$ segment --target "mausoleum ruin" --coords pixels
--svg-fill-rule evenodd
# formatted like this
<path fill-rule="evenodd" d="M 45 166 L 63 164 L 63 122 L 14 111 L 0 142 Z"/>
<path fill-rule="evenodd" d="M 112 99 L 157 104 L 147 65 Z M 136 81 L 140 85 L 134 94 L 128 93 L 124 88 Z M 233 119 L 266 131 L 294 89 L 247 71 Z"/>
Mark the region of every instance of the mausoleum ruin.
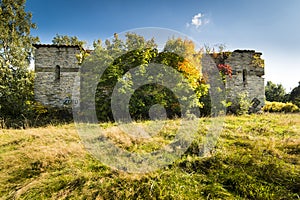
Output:
<path fill-rule="evenodd" d="M 72 95 L 74 83 L 79 85 L 80 83 L 79 79 L 76 79 L 80 66 L 76 57 L 76 55 L 80 54 L 80 47 L 75 45 L 58 45 L 36 44 L 35 46 L 35 75 L 36 73 L 34 88 L 35 86 L 35 100 L 46 106 L 62 108 L 64 107 L 71 108 L 72 104 Z M 232 67 L 232 77 L 226 77 L 226 88 L 227 100 L 230 101 L 235 102 L 239 95 L 246 92 L 248 94 L 248 98 L 252 101 L 252 111 L 258 111 L 263 106 L 265 101 L 264 80 L 263 76 L 264 72 L 263 60 L 261 58 L 261 53 L 256 52 L 253 50 L 236 50 L 232 52 L 226 52 L 227 57 L 223 57 L 221 61 L 216 56 L 215 59 L 216 63 L 221 62 Z"/>

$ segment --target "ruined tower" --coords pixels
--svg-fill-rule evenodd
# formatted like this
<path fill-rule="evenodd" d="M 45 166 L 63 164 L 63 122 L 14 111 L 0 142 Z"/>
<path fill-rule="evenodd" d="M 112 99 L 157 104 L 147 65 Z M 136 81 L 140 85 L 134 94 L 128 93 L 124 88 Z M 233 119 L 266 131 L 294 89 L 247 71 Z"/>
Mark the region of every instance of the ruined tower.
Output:
<path fill-rule="evenodd" d="M 35 97 L 36 101 L 41 103 L 46 106 L 56 107 L 61 108 L 71 108 L 71 99 L 75 79 L 80 67 L 77 60 L 76 55 L 80 54 L 80 50 L 79 46 L 75 45 L 57 45 L 35 44 L 35 75 L 36 73 L 34 87 Z"/>
<path fill-rule="evenodd" d="M 264 106 L 265 102 L 265 98 L 264 77 L 263 78 L 264 72 L 264 60 L 261 59 L 261 53 L 256 52 L 253 50 L 235 50 L 230 54 L 228 58 L 225 59 L 225 63 L 232 67 L 232 77 L 226 77 L 227 100 L 235 103 L 241 94 L 246 93 L 248 100 L 252 102 L 251 112 L 255 112 L 258 111 Z"/>

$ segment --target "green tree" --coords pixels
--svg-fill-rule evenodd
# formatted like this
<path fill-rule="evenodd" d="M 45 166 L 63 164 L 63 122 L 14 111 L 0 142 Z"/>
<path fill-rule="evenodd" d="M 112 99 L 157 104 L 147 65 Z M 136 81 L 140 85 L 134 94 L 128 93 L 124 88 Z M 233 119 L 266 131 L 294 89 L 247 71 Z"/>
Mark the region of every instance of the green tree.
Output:
<path fill-rule="evenodd" d="M 127 34 L 126 32 L 126 42 L 125 44 L 128 51 L 140 49 L 151 48 L 157 48 L 157 44 L 155 42 L 154 38 L 151 39 L 147 41 L 143 36 L 138 35 L 135 33 L 128 32 Z"/>
<path fill-rule="evenodd" d="M 72 36 L 62 35 L 56 34 L 56 36 L 52 39 L 52 43 L 56 45 L 77 45 L 81 47 L 82 47 L 86 44 L 84 43 L 86 42 L 79 40 L 77 36 Z"/>
<path fill-rule="evenodd" d="M 25 117 L 29 105 L 29 101 L 33 100 L 33 73 L 28 70 L 33 48 L 31 44 L 38 42 L 38 38 L 30 35 L 30 30 L 37 27 L 35 24 L 30 21 L 32 16 L 30 12 L 25 12 L 25 0 L 1 0 L 0 3 L 0 48 L 0 118 L 7 120 L 19 120 Z"/>
<path fill-rule="evenodd" d="M 300 80 L 298 83 L 299 85 L 292 90 L 289 96 L 289 101 L 293 102 L 295 104 L 300 108 Z"/>
<path fill-rule="evenodd" d="M 284 87 L 283 88 L 282 84 L 274 84 L 273 82 L 269 81 L 268 81 L 266 86 L 265 89 L 266 100 L 272 102 L 284 102 L 285 100 L 286 93 Z"/>
<path fill-rule="evenodd" d="M 111 108 L 111 97 L 114 89 L 117 82 L 121 84 L 118 93 L 127 95 L 129 91 L 134 93 L 130 99 L 130 104 L 128 108 L 126 105 L 118 105 L 119 113 L 128 109 L 132 117 L 136 119 L 145 119 L 149 118 L 149 109 L 156 104 L 160 104 L 166 109 L 168 117 L 180 116 L 180 109 L 178 100 L 172 92 L 163 85 L 157 84 L 146 84 L 134 90 L 134 84 L 131 76 L 127 71 L 135 69 L 140 70 L 135 72 L 135 80 L 142 84 L 146 80 L 154 80 L 154 77 L 148 75 L 152 65 L 159 66 L 160 74 L 155 76 L 167 77 L 171 72 L 169 67 L 171 67 L 179 72 L 183 75 L 175 82 L 179 84 L 174 88 L 183 91 L 187 94 L 187 88 L 183 89 L 184 85 L 182 79 L 186 80 L 195 93 L 200 94 L 207 88 L 203 88 L 200 81 L 201 75 L 199 69 L 201 68 L 199 58 L 196 54 L 193 43 L 179 39 L 178 41 L 174 39 L 176 44 L 172 44 L 173 50 L 170 46 L 173 41 L 169 42 L 163 52 L 158 52 L 154 39 L 146 40 L 141 36 L 134 33 L 127 33 L 125 36 L 125 41 L 121 40 L 116 33 L 112 40 L 106 40 L 104 44 L 99 40 L 94 42 L 95 49 L 92 55 L 83 63 L 83 71 L 81 79 L 86 81 L 82 82 L 81 88 L 82 94 L 82 112 L 89 112 L 89 105 L 93 105 L 91 101 L 95 98 L 97 118 L 102 121 L 110 120 L 114 121 Z M 190 106 L 196 107 L 199 106 L 197 99 L 190 95 L 185 97 L 185 101 L 190 103 L 192 98 L 194 100 Z M 85 91 L 93 91 L 96 90 L 95 97 L 85 94 Z M 177 47 L 183 49 L 182 54 L 176 53 Z M 162 79 L 173 84 L 174 80 L 168 78 Z M 197 68 L 191 64 L 198 60 Z M 92 83 L 98 83 L 95 89 L 89 87 L 94 87 Z M 101 77 L 97 77 L 92 74 L 101 74 Z M 95 76 L 97 80 L 92 80 Z"/>
<path fill-rule="evenodd" d="M 84 48 L 84 47 L 86 43 L 85 41 L 79 40 L 77 36 L 73 36 L 63 35 L 56 34 L 56 35 L 52 40 L 52 44 L 57 45 L 77 45 L 80 49 L 80 54 L 76 55 L 77 59 L 79 64 L 81 64 L 84 60 L 89 54 Z"/>
<path fill-rule="evenodd" d="M 111 96 L 117 82 L 121 82 L 123 86 L 123 90 L 132 88 L 130 76 L 124 79 L 124 74 L 133 68 L 140 66 L 146 66 L 152 59 L 156 55 L 156 51 L 154 47 L 155 45 L 152 40 L 147 41 L 142 37 L 134 33 L 126 33 L 126 42 L 120 39 L 118 35 L 114 33 L 114 38 L 110 41 L 106 40 L 103 46 L 101 41 L 94 42 L 95 50 L 92 56 L 87 61 L 85 64 L 89 65 L 91 63 L 102 71 L 101 67 L 106 69 L 98 81 L 96 96 L 96 107 L 98 119 L 102 121 L 109 120 L 113 120 L 110 103 L 111 101 Z M 130 105 L 130 109 L 133 115 L 138 115 L 137 113 L 141 114 L 143 108 L 137 105 L 142 105 L 141 100 L 141 95 L 134 95 Z M 120 107 L 120 110 L 127 109 Z"/>

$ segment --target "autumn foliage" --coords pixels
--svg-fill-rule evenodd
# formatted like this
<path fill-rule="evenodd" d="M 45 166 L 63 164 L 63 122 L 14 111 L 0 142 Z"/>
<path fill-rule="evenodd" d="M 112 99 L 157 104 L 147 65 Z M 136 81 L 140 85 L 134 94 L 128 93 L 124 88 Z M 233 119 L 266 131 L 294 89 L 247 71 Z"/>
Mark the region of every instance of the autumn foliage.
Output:
<path fill-rule="evenodd" d="M 232 69 L 230 65 L 226 64 L 218 64 L 218 69 L 223 76 L 228 75 L 231 79 L 232 77 Z"/>

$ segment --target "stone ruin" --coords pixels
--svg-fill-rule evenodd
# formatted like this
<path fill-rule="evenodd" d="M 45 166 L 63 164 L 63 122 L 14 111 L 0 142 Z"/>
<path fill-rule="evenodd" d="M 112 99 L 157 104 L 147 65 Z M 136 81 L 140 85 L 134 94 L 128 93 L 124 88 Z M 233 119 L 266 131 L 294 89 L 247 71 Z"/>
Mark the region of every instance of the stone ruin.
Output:
<path fill-rule="evenodd" d="M 68 45 L 55 45 L 37 44 L 34 45 L 35 49 L 34 57 L 35 61 L 35 80 L 34 84 L 35 100 L 40 103 L 46 106 L 61 108 L 71 108 L 72 96 L 73 88 L 75 79 L 80 68 L 76 55 L 80 54 L 80 50 L 79 46 L 75 45 L 74 46 Z"/>
<path fill-rule="evenodd" d="M 256 52 L 253 50 L 236 50 L 232 52 L 226 52 L 218 54 L 212 55 L 213 58 L 216 64 L 224 64 L 229 65 L 232 69 L 232 76 L 226 76 L 225 86 L 226 90 L 227 101 L 232 102 L 232 106 L 228 107 L 228 111 L 235 112 L 237 108 L 236 107 L 238 100 L 241 96 L 241 94 L 246 93 L 248 100 L 252 102 L 252 107 L 250 108 L 250 112 L 257 112 L 261 110 L 265 103 L 265 96 L 264 77 L 263 77 L 265 73 L 264 68 L 264 61 L 261 57 L 263 53 Z"/>
<path fill-rule="evenodd" d="M 62 108 L 71 108 L 72 104 L 72 95 L 74 83 L 79 85 L 80 81 L 75 79 L 80 68 L 76 55 L 80 54 L 80 47 L 75 45 L 58 45 L 36 44 L 35 46 L 35 74 L 36 74 L 34 87 L 35 87 L 35 100 L 46 106 Z M 253 50 L 236 50 L 232 52 L 225 52 L 216 56 L 212 55 L 215 60 L 216 64 L 221 64 L 219 63 L 230 65 L 232 69 L 232 77 L 227 76 L 225 86 L 228 101 L 236 102 L 240 94 L 246 92 L 250 101 L 252 101 L 252 112 L 258 111 L 265 105 L 264 74 L 264 62 L 261 58 L 261 53 L 256 52 Z"/>

